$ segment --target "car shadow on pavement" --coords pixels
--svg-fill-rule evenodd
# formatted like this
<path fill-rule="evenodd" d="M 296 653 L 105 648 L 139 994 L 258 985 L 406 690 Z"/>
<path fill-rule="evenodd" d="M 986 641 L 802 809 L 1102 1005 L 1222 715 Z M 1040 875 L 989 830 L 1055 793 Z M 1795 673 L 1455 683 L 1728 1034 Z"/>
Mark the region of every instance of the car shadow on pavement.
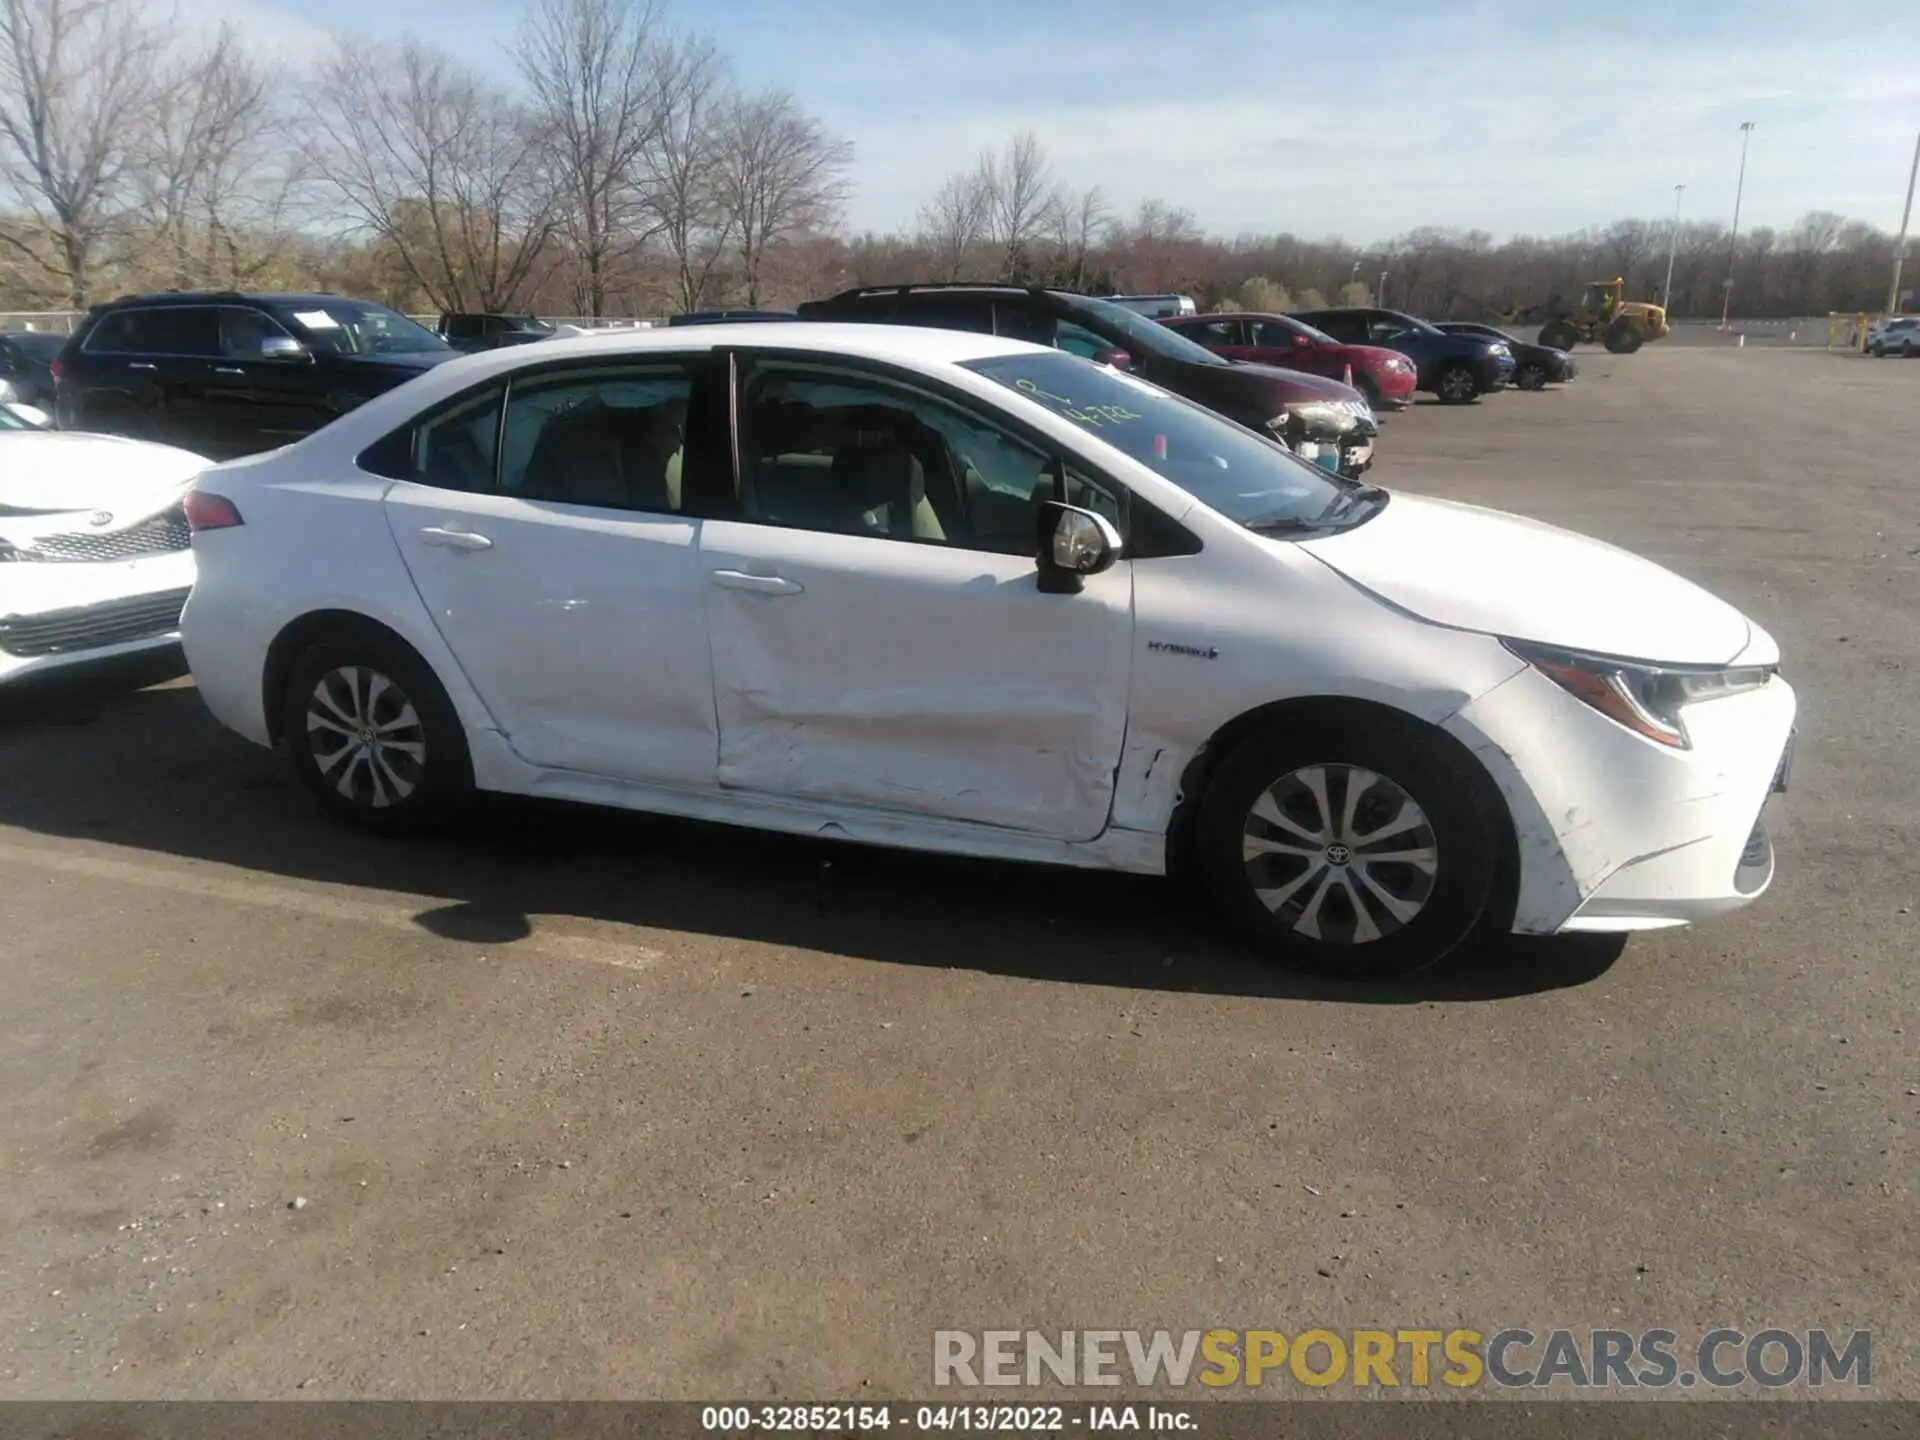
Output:
<path fill-rule="evenodd" d="M 914 854 L 580 806 L 492 797 L 453 833 L 397 841 L 353 834 L 323 816 L 280 759 L 221 730 L 186 682 L 128 693 L 125 680 L 0 698 L 0 823 L 37 834 L 80 839 L 241 868 L 272 884 L 273 876 L 430 898 L 415 919 L 426 931 L 459 942 L 499 946 L 531 934 L 540 916 L 569 916 L 862 957 L 882 963 L 956 968 L 1070 983 L 1371 1004 L 1491 1000 L 1584 984 L 1604 974 L 1624 948 L 1618 937 L 1500 938 L 1469 945 L 1436 971 L 1399 984 L 1355 984 L 1290 975 L 1261 963 L 1170 880 Z"/>

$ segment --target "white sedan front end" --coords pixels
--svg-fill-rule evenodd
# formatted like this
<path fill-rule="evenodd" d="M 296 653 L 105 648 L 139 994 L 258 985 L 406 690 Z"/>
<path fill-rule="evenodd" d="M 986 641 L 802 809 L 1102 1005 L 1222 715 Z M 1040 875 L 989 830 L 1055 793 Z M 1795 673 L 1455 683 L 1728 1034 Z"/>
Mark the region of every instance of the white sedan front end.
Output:
<path fill-rule="evenodd" d="M 0 684 L 45 672 L 88 666 L 178 644 L 180 614 L 195 578 L 190 535 L 181 504 L 188 486 L 208 462 L 185 451 L 113 437 L 11 429 L 0 434 Z"/>

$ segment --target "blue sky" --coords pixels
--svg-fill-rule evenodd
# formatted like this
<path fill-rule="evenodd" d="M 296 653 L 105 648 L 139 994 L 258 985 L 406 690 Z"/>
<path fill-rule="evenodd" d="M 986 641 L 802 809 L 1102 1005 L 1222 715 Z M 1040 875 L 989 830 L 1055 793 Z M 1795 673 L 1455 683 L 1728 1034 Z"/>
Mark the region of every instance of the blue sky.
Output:
<path fill-rule="evenodd" d="M 1755 121 L 1741 225 L 1787 225 L 1809 209 L 1829 209 L 1895 228 L 1920 115 L 1920 4 L 1760 0 L 1466 0 L 1438 5 L 1119 0 L 669 0 L 668 19 L 716 38 L 742 84 L 783 84 L 856 145 L 852 228 L 906 228 L 942 175 L 1024 127 L 1041 135 L 1063 180 L 1100 187 L 1122 209 L 1153 196 L 1187 208 L 1214 233 L 1289 231 L 1372 242 L 1425 223 L 1510 233 L 1556 233 L 1629 215 L 1669 215 L 1678 183 L 1687 218 L 1731 217 L 1743 119 Z M 298 72 L 333 32 L 427 39 L 507 81 L 519 0 L 195 0 L 195 14 L 235 18 L 254 46 Z"/>

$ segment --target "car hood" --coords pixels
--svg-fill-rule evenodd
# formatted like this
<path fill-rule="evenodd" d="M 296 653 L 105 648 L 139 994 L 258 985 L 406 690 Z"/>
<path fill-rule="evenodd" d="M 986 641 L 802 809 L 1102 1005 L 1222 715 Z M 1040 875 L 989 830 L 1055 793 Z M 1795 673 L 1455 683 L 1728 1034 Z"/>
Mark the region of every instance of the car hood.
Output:
<path fill-rule="evenodd" d="M 1323 401 L 1349 401 L 1361 399 L 1360 394 L 1355 388 L 1329 378 L 1272 365 L 1253 363 L 1236 363 L 1233 370 L 1272 387 L 1277 383 L 1286 387 L 1288 398 L 1300 402 Z"/>
<path fill-rule="evenodd" d="M 365 355 L 352 354 L 335 357 L 359 368 L 376 371 L 383 371 L 397 376 L 410 377 L 453 359 L 461 358 L 466 352 L 451 348 L 444 351 L 389 353 Z"/>
<path fill-rule="evenodd" d="M 173 503 L 190 482 L 212 462 L 177 448 L 124 438 L 71 432 L 0 432 L 0 533 L 37 532 L 46 528 L 43 519 L 52 517 L 55 529 L 71 529 L 75 512 L 113 517 L 97 522 L 102 529 L 120 520 L 138 518 Z"/>
<path fill-rule="evenodd" d="M 1350 530 L 1297 544 L 1338 573 L 1399 609 L 1436 624 L 1586 652 L 1669 665 L 1722 665 L 1746 651 L 1753 629 L 1742 614 L 1699 586 L 1628 551 L 1539 521 L 1456 502 L 1398 493 L 1374 518 Z"/>

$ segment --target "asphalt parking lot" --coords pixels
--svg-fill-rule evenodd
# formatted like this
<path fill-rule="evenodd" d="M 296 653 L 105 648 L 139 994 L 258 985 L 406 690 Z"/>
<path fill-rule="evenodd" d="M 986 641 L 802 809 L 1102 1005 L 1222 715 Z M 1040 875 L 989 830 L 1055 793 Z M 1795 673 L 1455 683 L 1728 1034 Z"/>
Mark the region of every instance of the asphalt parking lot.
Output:
<path fill-rule="evenodd" d="M 1780 877 L 1757 907 L 1710 927 L 1602 944 L 1542 943 L 1477 954 L 1415 988 L 1351 990 L 1276 976 L 1200 927 L 1160 883 L 862 852 L 652 819 L 500 805 L 456 839 L 378 843 L 324 823 L 276 761 L 217 730 L 188 685 L 15 696 L 0 719 L 0 1331 L 0 1396 L 848 1397 L 926 1395 L 933 1330 L 1363 1326 L 1871 1329 L 1876 1394 L 1920 1398 L 1916 1127 L 1920 1119 L 1920 734 L 1920 366 L 1803 349 L 1650 348 L 1629 358 L 1585 350 L 1574 386 L 1390 419 L 1374 480 L 1531 513 L 1635 548 L 1710 586 L 1776 633 L 1803 706 L 1792 793 L 1774 807 Z"/>

